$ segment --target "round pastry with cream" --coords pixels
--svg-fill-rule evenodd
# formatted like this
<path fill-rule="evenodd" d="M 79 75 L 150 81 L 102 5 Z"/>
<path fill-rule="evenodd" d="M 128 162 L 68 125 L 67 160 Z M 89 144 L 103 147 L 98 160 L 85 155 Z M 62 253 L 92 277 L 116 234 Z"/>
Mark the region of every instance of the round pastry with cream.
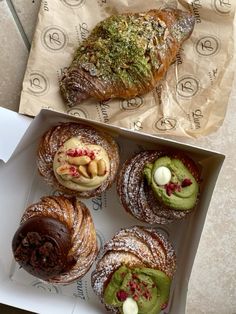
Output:
<path fill-rule="evenodd" d="M 125 162 L 118 177 L 117 190 L 122 203 L 126 211 L 141 221 L 147 222 L 151 224 L 158 223 L 162 224 L 169 223 L 177 219 L 183 218 L 195 208 L 199 197 L 200 187 L 200 168 L 193 160 L 181 152 L 144 151 L 137 154 L 133 157 Z"/>
<path fill-rule="evenodd" d="M 85 198 L 96 196 L 100 194 L 110 186 L 114 180 L 119 164 L 119 158 L 118 147 L 114 140 L 109 134 L 86 125 L 72 122 L 70 123 L 62 123 L 52 128 L 45 133 L 40 142 L 38 152 L 37 164 L 40 173 L 50 185 L 54 186 L 64 193 L 76 195 Z"/>
<path fill-rule="evenodd" d="M 87 273 L 95 260 L 98 251 L 95 227 L 90 213 L 87 207 L 75 197 L 68 198 L 63 196 L 44 196 L 40 201 L 29 206 L 25 211 L 22 217 L 20 225 L 14 235 L 12 242 L 12 247 L 14 258 L 22 268 L 32 275 L 50 283 L 67 284 L 80 279 Z"/>
<path fill-rule="evenodd" d="M 114 313 L 131 314 L 157 314 L 168 306 L 171 284 L 176 268 L 176 258 L 174 250 L 168 239 L 155 229 L 134 226 L 130 228 L 120 230 L 112 239 L 105 244 L 102 256 L 98 261 L 95 269 L 92 274 L 92 285 L 93 289 L 107 309 Z"/>

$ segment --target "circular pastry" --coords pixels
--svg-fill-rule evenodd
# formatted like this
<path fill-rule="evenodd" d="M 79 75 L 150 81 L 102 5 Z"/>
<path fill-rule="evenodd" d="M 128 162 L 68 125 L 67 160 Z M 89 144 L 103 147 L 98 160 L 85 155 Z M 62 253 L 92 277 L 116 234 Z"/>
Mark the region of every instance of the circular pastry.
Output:
<path fill-rule="evenodd" d="M 174 250 L 168 239 L 155 229 L 135 226 L 120 231 L 109 241 L 105 244 L 103 254 L 97 263 L 96 268 L 93 272 L 91 280 L 93 289 L 107 309 L 115 313 L 130 314 L 136 314 L 140 313 L 147 314 L 157 314 L 168 305 L 171 282 L 176 269 L 176 258 Z"/>
<path fill-rule="evenodd" d="M 194 209 L 197 203 L 199 194 L 200 170 L 194 161 L 182 153 L 178 152 L 173 153 L 156 151 L 144 151 L 137 154 L 133 157 L 125 162 L 118 177 L 117 186 L 117 191 L 125 210 L 139 220 L 152 224 L 156 223 L 165 224 L 184 217 Z"/>
<path fill-rule="evenodd" d="M 12 248 L 15 260 L 29 273 L 43 280 L 51 283 L 66 284 L 70 283 L 83 277 L 88 271 L 92 265 L 97 255 L 97 248 L 96 233 L 90 212 L 85 205 L 74 197 L 69 199 L 63 196 L 47 196 L 42 198 L 39 202 L 31 205 L 26 209 L 21 219 L 21 223 L 12 240 Z"/>
<path fill-rule="evenodd" d="M 53 127 L 46 132 L 40 141 L 37 158 L 37 162 L 39 173 L 43 176 L 47 183 L 55 187 L 64 193 L 71 195 L 76 195 L 84 198 L 88 198 L 99 195 L 109 187 L 114 180 L 119 164 L 119 156 L 117 144 L 111 136 L 104 132 L 83 124 L 75 123 L 62 123 Z"/>

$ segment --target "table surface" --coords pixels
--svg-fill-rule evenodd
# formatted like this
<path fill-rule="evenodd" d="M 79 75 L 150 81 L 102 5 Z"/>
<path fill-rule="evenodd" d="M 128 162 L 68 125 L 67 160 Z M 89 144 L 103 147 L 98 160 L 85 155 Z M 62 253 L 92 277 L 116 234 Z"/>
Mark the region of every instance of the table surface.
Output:
<path fill-rule="evenodd" d="M 236 112 L 235 108 L 236 96 L 236 82 L 234 82 L 231 96 L 225 120 L 222 126 L 217 132 L 206 137 L 195 140 L 185 139 L 184 142 L 205 148 L 220 151 L 226 155 L 226 159 L 219 177 L 213 196 L 206 219 L 199 246 L 194 263 L 189 283 L 187 298 L 186 314 L 236 314 L 236 269 L 235 265 L 236 255 L 236 216 L 235 212 L 236 208 L 236 156 L 235 152 L 236 144 Z M 1 44 L 0 65 L 0 106 L 17 111 L 18 109 L 21 88 L 35 26 L 37 19 L 37 15 L 40 4 L 40 0 L 33 0 L 29 1 L 21 0 L 0 0 L 0 40 Z M 15 308 L 7 308 L 0 304 L 0 313 L 18 313 Z M 19 311 L 19 313 L 28 313 L 23 311 Z"/>

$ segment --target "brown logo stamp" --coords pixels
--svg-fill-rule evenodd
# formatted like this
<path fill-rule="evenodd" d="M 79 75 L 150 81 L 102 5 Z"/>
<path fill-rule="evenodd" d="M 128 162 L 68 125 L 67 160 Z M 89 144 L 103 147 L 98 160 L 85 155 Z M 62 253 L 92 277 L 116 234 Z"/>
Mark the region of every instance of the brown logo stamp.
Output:
<path fill-rule="evenodd" d="M 231 5 L 232 0 L 212 0 L 212 5 L 214 9 L 218 14 L 222 15 L 226 15 L 230 14 L 232 7 L 232 3 Z"/>
<path fill-rule="evenodd" d="M 200 38 L 195 45 L 195 49 L 198 54 L 202 56 L 209 56 L 214 55 L 218 53 L 220 47 L 220 43 L 219 39 L 214 36 L 210 35 Z"/>
<path fill-rule="evenodd" d="M 173 118 L 169 117 L 161 117 L 159 120 L 154 123 L 154 129 L 158 130 L 159 131 L 169 131 L 175 129 L 177 125 L 177 120 Z"/>
<path fill-rule="evenodd" d="M 123 110 L 127 110 L 129 111 L 136 110 L 142 106 L 143 104 L 143 98 L 142 98 L 138 96 L 130 99 L 124 100 L 123 99 L 120 105 L 120 108 Z"/>
<path fill-rule="evenodd" d="M 47 93 L 49 88 L 49 81 L 45 74 L 39 71 L 34 71 L 30 73 L 29 78 L 29 84 L 28 91 L 33 94 L 37 96 L 39 96 L 43 95 Z"/>
<path fill-rule="evenodd" d="M 195 77 L 191 76 L 185 76 L 181 78 L 180 79 L 176 86 L 176 91 L 178 95 L 185 98 L 189 98 L 194 96 L 195 95 L 196 95 L 199 90 L 200 86 L 199 82 Z"/>
<path fill-rule="evenodd" d="M 72 8 L 79 7 L 80 7 L 84 5 L 85 1 L 86 0 L 61 0 L 63 4 L 69 7 L 74 7 Z"/>
<path fill-rule="evenodd" d="M 88 119 L 89 117 L 88 113 L 84 109 L 78 108 L 73 108 L 68 110 L 67 109 L 67 113 L 76 117 L 83 118 L 84 118 Z"/>
<path fill-rule="evenodd" d="M 56 52 L 60 51 L 65 48 L 68 42 L 68 37 L 65 30 L 64 31 L 61 27 L 55 26 L 52 26 L 48 27 L 42 32 L 41 41 L 44 47 L 48 50 L 52 52 Z"/>

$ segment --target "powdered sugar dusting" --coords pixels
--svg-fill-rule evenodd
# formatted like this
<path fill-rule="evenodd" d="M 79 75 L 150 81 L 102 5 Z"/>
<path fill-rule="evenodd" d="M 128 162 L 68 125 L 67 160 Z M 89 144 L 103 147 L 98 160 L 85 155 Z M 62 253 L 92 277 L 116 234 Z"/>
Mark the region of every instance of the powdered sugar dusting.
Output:
<path fill-rule="evenodd" d="M 105 244 L 102 257 L 99 260 L 97 264 L 96 269 L 92 274 L 92 286 L 94 291 L 100 298 L 102 302 L 104 302 L 103 297 L 104 290 L 108 282 L 115 270 L 119 268 L 121 265 L 125 265 L 129 267 L 146 267 L 161 270 L 168 276 L 172 278 L 175 272 L 176 266 L 176 258 L 174 250 L 172 246 L 167 239 L 160 232 L 153 229 L 135 226 L 130 228 L 120 230 L 112 239 Z M 110 310 L 116 311 L 114 307 L 109 307 Z"/>

